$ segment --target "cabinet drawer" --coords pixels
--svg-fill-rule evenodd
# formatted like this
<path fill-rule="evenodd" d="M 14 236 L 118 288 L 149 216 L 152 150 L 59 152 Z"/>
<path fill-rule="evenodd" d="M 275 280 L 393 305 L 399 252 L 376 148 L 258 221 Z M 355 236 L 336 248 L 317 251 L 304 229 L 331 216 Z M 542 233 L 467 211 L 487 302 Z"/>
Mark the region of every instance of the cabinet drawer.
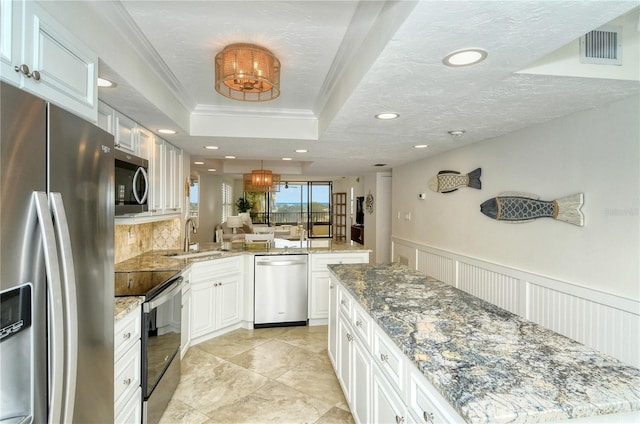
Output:
<path fill-rule="evenodd" d="M 405 376 L 404 368 L 405 364 L 404 360 L 404 356 L 400 350 L 379 327 L 375 327 L 373 334 L 373 352 L 374 359 L 395 389 L 401 394 L 405 392 L 404 384 Z"/>
<path fill-rule="evenodd" d="M 129 350 L 115 363 L 114 372 L 114 397 L 116 407 L 127 400 L 140 384 L 141 372 L 141 344 L 139 339 L 136 344 Z"/>
<path fill-rule="evenodd" d="M 115 408 L 115 415 L 114 424 L 125 424 L 140 423 L 142 420 L 142 396 L 141 387 L 138 387 L 137 389 L 124 405 L 120 408 Z"/>
<path fill-rule="evenodd" d="M 312 270 L 316 271 L 321 271 L 326 270 L 327 265 L 332 264 L 351 264 L 368 262 L 368 253 L 339 254 L 331 254 L 329 253 L 325 254 L 322 253 L 318 254 L 313 254 L 311 260 Z"/>
<path fill-rule="evenodd" d="M 226 258 L 194 263 L 191 268 L 191 282 L 209 281 L 214 277 L 234 273 L 241 272 L 242 268 L 242 262 L 243 258 L 239 256 L 239 257 Z"/>
<path fill-rule="evenodd" d="M 355 333 L 359 336 L 364 345 L 369 349 L 371 345 L 371 336 L 372 324 L 371 319 L 367 313 L 354 301 L 352 306 L 353 312 L 353 317 L 352 322 Z"/>
<path fill-rule="evenodd" d="M 410 412 L 417 422 L 434 424 L 462 422 L 463 420 L 440 394 L 431 385 L 415 366 L 409 364 L 408 375 L 408 383 L 407 404 Z"/>
<path fill-rule="evenodd" d="M 352 298 L 344 288 L 339 286 L 338 289 L 337 297 L 339 309 L 347 318 L 351 319 L 351 314 Z"/>
<path fill-rule="evenodd" d="M 137 308 L 120 320 L 115 323 L 114 330 L 114 360 L 116 361 L 132 346 L 141 338 L 141 309 Z"/>

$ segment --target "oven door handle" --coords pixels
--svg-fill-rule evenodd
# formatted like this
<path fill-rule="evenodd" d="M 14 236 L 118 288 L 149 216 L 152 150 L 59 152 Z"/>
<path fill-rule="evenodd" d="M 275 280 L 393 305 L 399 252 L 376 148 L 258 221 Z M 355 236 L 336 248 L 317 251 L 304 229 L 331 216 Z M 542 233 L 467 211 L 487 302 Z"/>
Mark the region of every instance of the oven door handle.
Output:
<path fill-rule="evenodd" d="M 152 310 L 165 303 L 171 300 L 178 292 L 182 290 L 184 283 L 183 277 L 178 277 L 173 284 L 161 293 L 161 295 L 155 298 L 150 301 L 143 304 L 144 313 L 148 313 Z"/>

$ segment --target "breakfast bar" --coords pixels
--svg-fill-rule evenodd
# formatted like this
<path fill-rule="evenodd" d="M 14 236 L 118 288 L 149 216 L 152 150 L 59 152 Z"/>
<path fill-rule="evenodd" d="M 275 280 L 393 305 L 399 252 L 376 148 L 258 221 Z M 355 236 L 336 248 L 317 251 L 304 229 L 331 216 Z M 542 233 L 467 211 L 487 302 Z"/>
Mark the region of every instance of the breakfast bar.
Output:
<path fill-rule="evenodd" d="M 431 403 L 442 401 L 443 421 L 490 422 L 540 422 L 584 418 L 575 422 L 637 422 L 640 418 L 640 370 L 500 308 L 452 286 L 398 264 L 374 265 L 329 265 L 337 295 L 333 293 L 330 314 L 330 340 L 342 321 L 347 321 L 347 333 L 365 334 L 357 329 L 366 325 L 365 313 L 384 340 L 390 340 L 401 356 L 406 369 L 384 374 L 403 404 L 396 413 L 396 422 L 404 421 L 406 413 L 419 422 L 428 421 L 434 417 L 427 411 L 422 412 L 412 407 L 416 400 L 411 378 L 401 378 L 415 371 L 428 389 L 436 389 Z M 388 354 L 376 352 L 376 343 L 363 337 L 357 341 L 364 346 L 371 345 L 372 359 L 384 370 L 390 362 Z M 341 383 L 357 422 L 360 417 L 357 393 L 350 393 L 342 378 Z M 340 346 L 333 351 L 337 376 L 345 375 Z M 372 393 L 372 410 L 366 419 L 377 420 L 376 401 Z M 355 304 L 345 309 L 350 302 Z"/>

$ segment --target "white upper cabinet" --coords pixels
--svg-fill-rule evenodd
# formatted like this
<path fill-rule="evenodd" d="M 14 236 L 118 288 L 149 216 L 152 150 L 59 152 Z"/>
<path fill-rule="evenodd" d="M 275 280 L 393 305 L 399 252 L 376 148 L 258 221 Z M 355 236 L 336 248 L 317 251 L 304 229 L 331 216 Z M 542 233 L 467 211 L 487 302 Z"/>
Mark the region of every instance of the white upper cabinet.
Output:
<path fill-rule="evenodd" d="M 0 60 L 2 65 L 0 74 L 3 79 L 88 119 L 93 122 L 97 122 L 97 56 L 63 27 L 59 24 L 34 1 L 22 1 L 0 0 Z"/>

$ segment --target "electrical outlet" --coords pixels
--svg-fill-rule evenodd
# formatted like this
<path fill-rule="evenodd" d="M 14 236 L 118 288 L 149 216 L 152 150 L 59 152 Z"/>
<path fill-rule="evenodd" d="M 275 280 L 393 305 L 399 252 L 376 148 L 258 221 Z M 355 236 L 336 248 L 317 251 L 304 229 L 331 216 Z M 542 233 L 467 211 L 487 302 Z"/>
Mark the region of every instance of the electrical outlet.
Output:
<path fill-rule="evenodd" d="M 411 221 L 411 212 L 405 212 L 404 217 L 405 220 L 407 221 Z"/>
<path fill-rule="evenodd" d="M 135 243 L 135 233 L 130 229 L 128 233 L 128 244 L 130 245 Z"/>

